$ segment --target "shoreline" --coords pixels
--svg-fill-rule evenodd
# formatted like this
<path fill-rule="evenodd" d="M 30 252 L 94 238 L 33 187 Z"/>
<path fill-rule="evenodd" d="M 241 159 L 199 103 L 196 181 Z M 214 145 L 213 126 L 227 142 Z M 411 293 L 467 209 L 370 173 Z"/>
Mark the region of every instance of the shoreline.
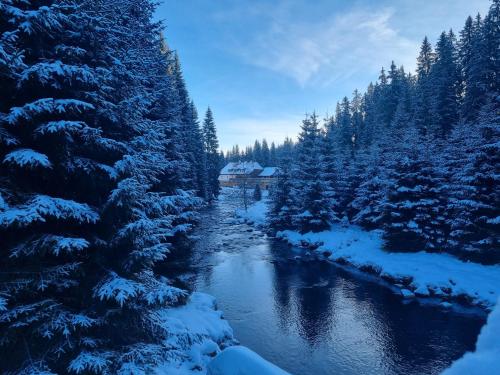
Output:
<path fill-rule="evenodd" d="M 309 251 L 319 258 L 332 262 L 339 265 L 351 267 L 358 271 L 378 278 L 399 289 L 402 297 L 406 299 L 419 298 L 434 298 L 440 300 L 443 307 L 448 307 L 451 302 L 470 307 L 477 307 L 488 311 L 492 310 L 500 294 L 500 266 L 489 266 L 468 262 L 464 262 L 447 254 L 441 254 L 421 252 L 413 253 L 390 253 L 383 250 L 381 245 L 380 232 L 376 231 L 367 232 L 355 226 L 348 226 L 317 233 L 307 233 L 303 234 L 293 231 L 285 230 L 276 233 L 276 238 L 302 250 Z"/>
<path fill-rule="evenodd" d="M 344 226 L 336 225 L 329 230 L 317 233 L 307 233 L 301 234 L 296 231 L 279 231 L 274 234 L 276 238 L 302 250 L 309 251 L 320 259 L 327 260 L 339 265 L 351 267 L 363 273 L 374 276 L 400 290 L 402 297 L 406 299 L 417 298 L 431 298 L 440 299 L 442 307 L 448 308 L 450 303 L 456 303 L 463 306 L 480 308 L 488 312 L 492 310 L 500 296 L 500 265 L 484 265 L 477 263 L 463 261 L 449 254 L 420 252 L 388 252 L 384 250 L 380 230 L 366 231 L 355 225 Z M 236 218 L 269 233 L 266 217 L 268 209 L 267 198 L 262 200 L 251 204 L 246 212 L 241 207 L 234 212 Z"/>

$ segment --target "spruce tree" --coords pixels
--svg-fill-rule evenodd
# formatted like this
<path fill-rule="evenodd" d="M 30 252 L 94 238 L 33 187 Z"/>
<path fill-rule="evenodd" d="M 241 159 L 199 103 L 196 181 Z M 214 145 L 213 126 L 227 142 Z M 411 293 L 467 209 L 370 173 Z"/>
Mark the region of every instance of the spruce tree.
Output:
<path fill-rule="evenodd" d="M 432 64 L 434 63 L 435 57 L 432 47 L 426 36 L 422 43 L 419 55 L 417 59 L 417 80 L 414 100 L 415 104 L 414 119 L 415 125 L 421 134 L 426 134 L 430 125 L 432 120 L 431 109 L 431 90 L 430 75 Z"/>
<path fill-rule="evenodd" d="M 378 144 L 370 146 L 365 156 L 367 160 L 367 167 L 360 176 L 360 185 L 356 187 L 353 198 L 349 205 L 352 214 L 352 222 L 369 230 L 381 227 L 384 212 L 387 180 L 384 175 L 385 169 L 382 163 Z"/>
<path fill-rule="evenodd" d="M 292 228 L 292 219 L 294 212 L 294 204 L 292 198 L 292 171 L 294 158 L 293 155 L 293 142 L 288 138 L 286 138 L 281 148 L 280 156 L 278 162 L 279 169 L 276 186 L 271 191 L 271 206 L 269 214 L 269 221 L 272 227 L 277 230 L 290 229 Z"/>
<path fill-rule="evenodd" d="M 294 203 L 293 208 L 295 212 L 292 220 L 293 224 L 300 230 L 305 232 L 310 231 L 319 231 L 327 228 L 331 214 L 328 205 L 324 200 L 324 196 L 325 186 L 320 177 L 321 170 L 319 160 L 319 147 L 321 143 L 321 136 L 317 116 L 314 112 L 311 116 L 307 116 L 302 125 L 298 143 L 296 147 L 296 156 L 294 165 L 292 169 L 292 199 Z"/>
<path fill-rule="evenodd" d="M 269 162 L 271 166 L 276 166 L 277 164 L 277 159 L 276 146 L 274 142 L 271 143 L 270 152 L 270 160 Z"/>
<path fill-rule="evenodd" d="M 500 163 L 499 157 L 500 119 L 498 112 L 499 105 L 498 101 L 493 101 L 484 107 L 478 119 L 478 123 L 473 126 L 469 124 L 462 124 L 455 129 L 452 135 L 446 156 L 449 181 L 447 220 L 450 231 L 448 245 L 450 251 L 487 262 L 498 263 L 500 259 L 498 233 L 500 226 L 498 219 L 500 215 L 500 196 L 497 189 Z"/>
<path fill-rule="evenodd" d="M 447 136 L 450 132 L 453 126 L 458 120 L 459 71 L 457 61 L 457 54 L 452 31 L 447 34 L 442 31 L 436 46 L 436 54 L 435 61 L 431 68 L 429 82 L 431 86 L 431 110 L 432 116 L 431 123 L 432 131 L 441 137 Z"/>
<path fill-rule="evenodd" d="M 266 139 L 263 139 L 262 144 L 262 153 L 261 155 L 262 167 L 265 167 L 270 166 L 270 150 L 267 142 Z"/>
<path fill-rule="evenodd" d="M 0 317 L 2 369 L 30 372 L 67 371 L 68 360 L 77 354 L 88 331 L 102 323 L 88 307 L 93 292 L 83 286 L 88 282 L 86 274 L 96 263 L 89 262 L 97 251 L 98 236 L 96 225 L 101 218 L 100 209 L 118 174 L 113 165 L 123 154 L 127 146 L 112 135 L 114 130 L 105 120 L 107 102 L 99 86 L 110 83 L 101 73 L 109 68 L 104 49 L 93 49 L 91 42 L 96 32 L 96 20 L 81 12 L 72 3 L 50 1 L 43 7 L 28 1 L 23 3 L 10 1 L 0 6 L 1 49 L 9 54 L 2 62 L 0 114 L 0 174 L 1 178 L 0 243 L 2 260 L 0 264 L 2 309 Z M 95 268 L 96 276 L 103 273 Z"/>
<path fill-rule="evenodd" d="M 441 209 L 439 189 L 441 177 L 434 168 L 431 156 L 430 143 L 424 136 L 419 136 L 417 129 L 411 128 L 404 131 L 401 141 L 398 145 L 393 156 L 393 166 L 388 175 L 394 182 L 388 190 L 384 218 L 384 235 L 388 248 L 395 250 L 412 251 L 428 249 L 433 250 L 440 241 L 440 229 L 443 219 Z"/>
<path fill-rule="evenodd" d="M 200 202 L 182 188 L 174 173 L 184 160 L 175 147 L 179 118 L 172 98 L 176 95 L 161 46 L 159 25 L 151 21 L 155 6 L 147 0 L 126 1 L 116 0 L 109 2 L 84 1 L 77 5 L 69 1 L 48 1 L 43 8 L 31 1 L 15 2 L 0 6 L 1 49 L 14 56 L 2 61 L 0 81 L 10 94 L 0 99 L 1 158 L 0 241 L 4 262 L 0 263 L 2 281 L 0 327 L 4 335 L 0 344 L 0 357 L 9 359 L 4 368 L 25 373 L 65 373 L 69 372 L 134 373 L 147 372 L 166 356 L 167 347 L 161 344 L 168 334 L 155 319 L 156 310 L 185 299 L 186 292 L 171 286 L 166 279 L 153 274 L 154 264 L 165 259 L 174 238 L 188 230 L 195 217 L 193 210 Z"/>
<path fill-rule="evenodd" d="M 209 106 L 206 112 L 205 118 L 203 124 L 203 135 L 206 158 L 206 167 L 208 179 L 207 190 L 209 199 L 211 199 L 218 196 L 219 192 L 219 185 L 218 178 L 220 171 L 220 167 L 221 161 L 218 150 L 219 146 L 212 112 Z M 238 158 L 239 158 L 239 150 L 234 150 Z"/>
<path fill-rule="evenodd" d="M 339 146 L 338 133 L 335 128 L 335 121 L 333 117 L 326 119 L 324 135 L 321 139 L 319 151 L 320 155 L 320 172 L 319 177 L 323 185 L 322 198 L 323 203 L 330 212 L 329 222 L 335 223 L 339 221 L 342 216 L 342 209 L 338 195 L 339 180 L 341 173 L 338 169 L 339 166 L 337 161 L 340 156 L 339 153 L 340 148 Z"/>

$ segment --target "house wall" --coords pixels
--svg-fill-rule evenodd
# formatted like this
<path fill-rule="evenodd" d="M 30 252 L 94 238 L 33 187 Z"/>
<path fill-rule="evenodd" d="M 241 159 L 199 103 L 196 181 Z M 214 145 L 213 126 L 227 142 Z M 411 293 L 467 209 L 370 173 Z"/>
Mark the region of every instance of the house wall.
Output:
<path fill-rule="evenodd" d="M 243 178 L 239 176 L 227 179 L 223 179 L 220 177 L 224 177 L 227 175 L 223 175 L 219 177 L 220 186 L 227 187 L 238 187 L 243 185 L 243 183 L 246 183 L 248 188 L 253 189 L 259 183 L 261 190 L 268 190 L 272 185 L 276 183 L 276 177 L 249 177 Z"/>

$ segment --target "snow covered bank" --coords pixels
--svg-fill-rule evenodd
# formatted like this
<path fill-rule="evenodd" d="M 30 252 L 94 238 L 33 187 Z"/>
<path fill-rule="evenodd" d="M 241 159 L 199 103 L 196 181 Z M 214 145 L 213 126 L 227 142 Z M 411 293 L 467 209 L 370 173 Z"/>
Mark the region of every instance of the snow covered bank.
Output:
<path fill-rule="evenodd" d="M 248 223 L 260 227 L 265 226 L 268 211 L 269 203 L 269 191 L 263 191 L 261 200 L 249 204 L 247 210 L 243 208 L 239 208 L 235 210 L 235 214 L 238 218 L 243 220 Z M 253 194 L 249 194 L 250 196 Z"/>
<path fill-rule="evenodd" d="M 233 346 L 222 351 L 208 366 L 208 375 L 290 375 L 290 374 L 264 359 L 254 352 L 245 347 L 237 346 Z"/>
<path fill-rule="evenodd" d="M 235 213 L 238 218 L 242 219 L 246 222 L 257 226 L 261 226 L 265 225 L 266 221 L 267 205 L 265 201 L 261 200 L 249 205 L 247 211 L 243 208 L 236 209 Z"/>
<path fill-rule="evenodd" d="M 218 354 L 225 345 L 231 345 L 234 341 L 232 329 L 227 321 L 223 319 L 221 311 L 216 310 L 215 299 L 211 296 L 203 293 L 195 292 L 190 296 L 187 305 L 161 310 L 157 318 L 162 322 L 162 326 L 169 332 L 169 337 L 163 344 L 169 348 L 169 355 L 166 361 L 155 370 L 155 374 L 168 375 L 172 374 L 185 375 L 201 375 L 206 373 L 208 363 Z"/>
<path fill-rule="evenodd" d="M 463 262 L 449 255 L 420 252 L 416 253 L 390 253 L 383 250 L 380 231 L 367 232 L 356 226 L 344 227 L 337 226 L 328 231 L 302 234 L 292 231 L 278 232 L 277 236 L 296 246 L 307 246 L 311 247 L 333 261 L 354 266 L 364 271 L 376 274 L 400 287 L 404 297 L 423 296 L 433 296 L 448 300 L 461 300 L 470 304 L 490 308 L 495 304 L 500 294 L 500 266 L 488 266 L 467 262 Z"/>
<path fill-rule="evenodd" d="M 461 358 L 453 363 L 451 367 L 443 372 L 442 375 L 471 375 L 494 374 L 500 372 L 500 298 L 497 305 L 491 314 L 489 315 L 487 323 L 482 329 L 476 345 L 476 351 L 467 353 Z"/>
<path fill-rule="evenodd" d="M 207 369 L 209 375 L 289 375 L 289 374 L 270 363 L 246 347 L 238 346 L 230 346 L 236 343 L 232 329 L 227 321 L 223 319 L 222 312 L 216 309 L 215 298 L 205 293 L 195 292 L 190 296 L 187 305 L 161 310 L 157 317 L 170 336 L 163 343 L 169 349 L 167 359 L 154 370 L 156 375 L 202 375 L 207 374 Z"/>

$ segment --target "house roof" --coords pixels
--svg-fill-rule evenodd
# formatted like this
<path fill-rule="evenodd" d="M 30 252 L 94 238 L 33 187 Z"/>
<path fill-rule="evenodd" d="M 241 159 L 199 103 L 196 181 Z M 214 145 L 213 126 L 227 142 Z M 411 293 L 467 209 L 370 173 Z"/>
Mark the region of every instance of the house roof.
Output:
<path fill-rule="evenodd" d="M 255 171 L 262 171 L 263 169 L 260 164 L 256 162 L 251 161 L 249 162 L 230 162 L 221 170 L 220 175 L 236 175 L 241 174 L 239 175 L 249 174 Z"/>
<path fill-rule="evenodd" d="M 269 177 L 273 176 L 279 172 L 279 168 L 277 167 L 265 167 L 259 175 L 259 177 Z"/>

